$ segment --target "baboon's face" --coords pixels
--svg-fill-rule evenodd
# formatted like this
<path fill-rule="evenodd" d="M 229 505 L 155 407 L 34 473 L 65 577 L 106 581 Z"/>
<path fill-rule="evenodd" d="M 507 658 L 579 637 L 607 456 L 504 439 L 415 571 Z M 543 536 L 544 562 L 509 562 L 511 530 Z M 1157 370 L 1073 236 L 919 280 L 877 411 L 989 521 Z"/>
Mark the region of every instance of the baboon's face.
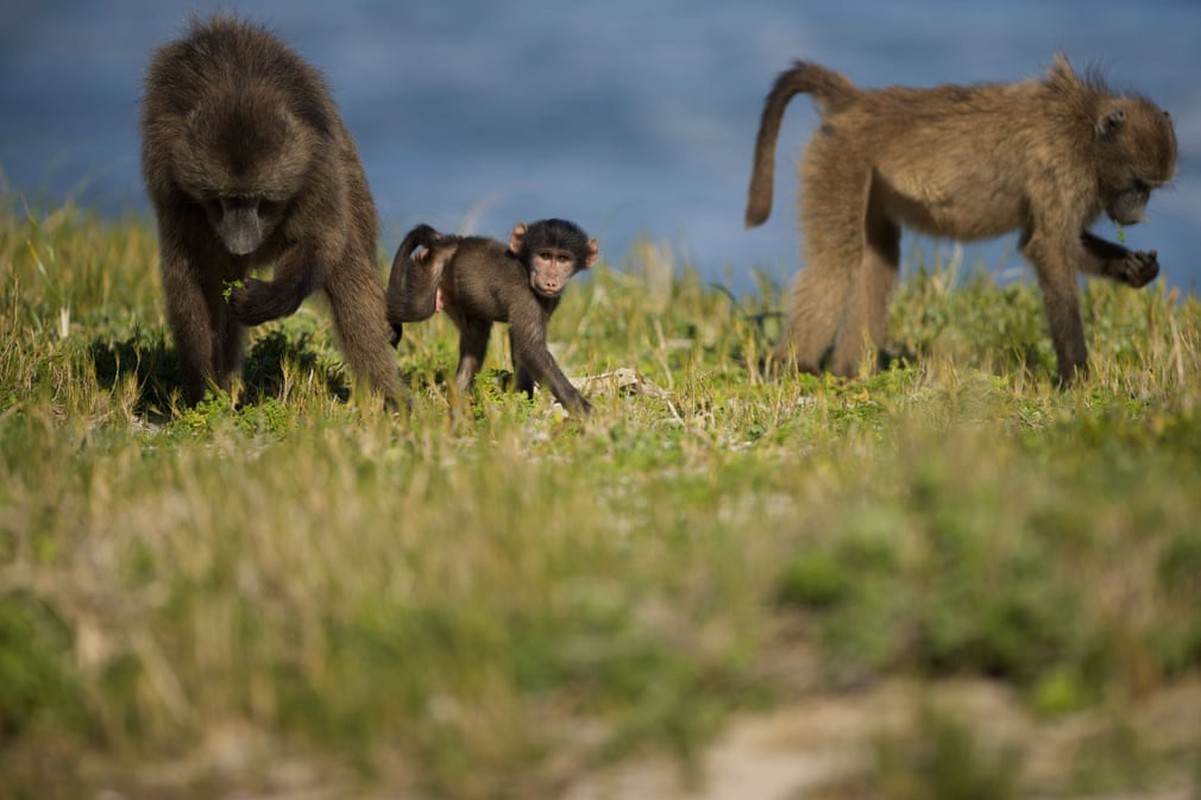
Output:
<path fill-rule="evenodd" d="M 231 254 L 239 256 L 253 254 L 282 222 L 295 197 L 301 192 L 311 159 L 311 144 L 301 129 L 283 109 L 251 94 L 232 98 L 220 97 L 201 104 L 188 115 L 186 134 L 175 144 L 176 179 L 183 190 L 203 207 L 218 238 Z"/>
<path fill-rule="evenodd" d="M 530 285 L 534 292 L 544 297 L 551 298 L 556 297 L 562 293 L 568 281 L 577 270 L 577 260 L 574 254 L 567 250 L 553 247 L 545 246 L 536 249 L 529 253 Z"/>
<path fill-rule="evenodd" d="M 1134 179 L 1130 188 L 1114 196 L 1107 206 L 1106 212 L 1112 221 L 1122 225 L 1133 225 L 1143 221 L 1145 217 L 1145 208 L 1150 197 L 1151 187 L 1140 180 Z"/>
<path fill-rule="evenodd" d="M 277 226 L 282 216 L 282 204 L 263 197 L 251 195 L 237 195 L 228 197 L 220 197 L 204 200 L 203 205 L 210 221 L 226 249 L 233 255 L 249 255 L 256 250 Z"/>
<path fill-rule="evenodd" d="M 570 278 L 578 271 L 592 267 L 598 259 L 599 249 L 595 239 L 590 240 L 579 230 L 573 226 L 569 228 L 560 220 L 535 223 L 528 228 L 520 222 L 510 235 L 510 249 L 517 252 L 528 270 L 531 289 L 538 295 L 547 298 L 555 298 L 561 294 Z"/>
<path fill-rule="evenodd" d="M 1176 141 L 1170 115 L 1147 101 L 1139 99 L 1107 112 L 1098 125 L 1098 134 L 1101 140 L 1098 175 L 1105 212 L 1114 222 L 1129 226 L 1144 220 L 1146 207 L 1152 191 L 1171 181 L 1174 175 L 1176 159 Z"/>

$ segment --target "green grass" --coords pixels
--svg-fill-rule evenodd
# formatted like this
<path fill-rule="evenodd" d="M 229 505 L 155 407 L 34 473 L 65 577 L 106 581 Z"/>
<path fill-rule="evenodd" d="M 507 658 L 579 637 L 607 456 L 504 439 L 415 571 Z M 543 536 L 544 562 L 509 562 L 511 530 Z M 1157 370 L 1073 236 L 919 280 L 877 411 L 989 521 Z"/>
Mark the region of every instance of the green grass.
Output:
<path fill-rule="evenodd" d="M 1201 302 L 1092 281 L 1084 298 L 1093 377 L 1070 392 L 1053 389 L 1054 361 L 1036 289 L 913 266 L 894 302 L 890 334 L 906 361 L 862 382 L 810 377 L 764 382 L 758 363 L 775 338 L 780 291 L 769 284 L 736 302 L 652 245 L 634 248 L 626 272 L 604 266 L 572 288 L 552 324 L 552 343 L 567 374 L 581 378 L 630 367 L 664 393 L 590 389 L 596 413 L 586 422 L 565 418 L 542 392 L 532 403 L 505 391 L 505 337 L 496 337 L 469 418 L 451 427 L 444 382 L 455 366 L 456 338 L 445 319 L 407 327 L 397 361 L 415 391 L 411 416 L 397 420 L 355 395 L 318 301 L 251 334 L 240 404 L 222 396 L 186 411 L 160 297 L 154 235 L 142 219 L 106 225 L 71 207 L 33 218 L 8 200 L 0 226 L 0 795 L 71 798 L 114 786 L 134 797 L 194 797 L 273 786 L 273 764 L 299 762 L 317 785 L 405 787 L 447 798 L 551 797 L 580 777 L 645 754 L 665 754 L 692 770 L 734 712 L 762 710 L 812 693 L 853 691 L 898 676 L 930 683 L 973 675 L 1002 681 L 1038 720 L 1117 713 L 1201 674 Z M 907 758 L 895 746 L 881 762 L 877 796 L 909 796 L 917 778 L 897 775 Z M 1188 765 L 1188 752 L 1146 757 L 1169 776 Z M 924 721 L 933 741 L 955 743 L 959 728 Z M 981 776 L 949 775 L 917 786 L 969 786 Z M 922 757 L 918 776 L 942 762 Z"/>

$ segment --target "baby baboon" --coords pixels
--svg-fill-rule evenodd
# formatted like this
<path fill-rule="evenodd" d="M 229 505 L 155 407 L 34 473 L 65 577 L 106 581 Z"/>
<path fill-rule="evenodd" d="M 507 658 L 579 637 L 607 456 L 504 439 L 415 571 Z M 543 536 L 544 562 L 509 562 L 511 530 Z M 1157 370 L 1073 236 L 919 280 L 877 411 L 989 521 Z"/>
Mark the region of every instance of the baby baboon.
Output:
<path fill-rule="evenodd" d="M 879 347 L 885 334 L 888 299 L 897 279 L 901 225 L 938 237 L 972 241 L 1020 229 L 1020 248 L 1036 271 L 1057 356 L 1059 379 L 1065 383 L 1087 372 L 1085 343 L 1079 307 L 1077 272 L 1081 270 L 1140 287 L 1154 279 L 1159 270 L 1156 251 L 1136 252 L 1098 238 L 1086 230 L 1103 212 L 1122 226 L 1141 222 L 1150 192 L 1173 178 L 1177 144 L 1169 114 L 1142 96 L 1115 93 L 1094 73 L 1080 77 L 1060 54 L 1044 78 L 1014 84 L 861 90 L 844 76 L 813 63 L 799 62 L 779 76 L 765 104 L 757 140 L 746 218 L 748 228 L 762 223 L 771 212 L 774 151 L 784 107 L 796 93 L 810 93 L 819 107 L 822 124 L 806 149 L 799 172 L 803 186 L 800 216 L 807 265 L 797 276 L 790 295 L 789 322 L 773 360 L 815 372 L 833 342 L 831 369 L 842 376 L 856 373 L 871 343 Z"/>
<path fill-rule="evenodd" d="M 141 120 L 143 172 L 158 222 L 162 275 L 169 318 L 181 364 L 186 402 L 196 404 L 210 385 L 226 390 L 241 361 L 244 327 L 292 314 L 310 292 L 321 289 L 328 295 L 338 337 L 351 367 L 394 404 L 402 389 L 391 349 L 384 294 L 375 259 L 377 224 L 375 209 L 353 140 L 342 122 L 321 75 L 272 34 L 236 18 L 218 15 L 206 22 L 194 21 L 187 36 L 156 49 L 147 72 Z M 273 280 L 247 278 L 250 269 L 274 264 Z"/>
<path fill-rule="evenodd" d="M 576 225 L 561 219 L 549 219 L 530 224 L 518 223 L 510 234 L 508 245 L 490 238 L 443 235 L 427 225 L 419 225 L 408 233 L 396 253 L 388 286 L 388 317 L 394 329 L 393 342 L 400 342 L 402 323 L 427 319 L 438 310 L 445 310 L 460 333 L 460 357 L 454 385 L 458 395 L 468 391 L 483 362 L 493 322 L 508 322 L 517 389 L 532 397 L 534 382 L 548 384 L 556 399 L 574 414 L 586 414 L 590 405 L 561 371 L 547 347 L 548 324 L 569 279 L 579 270 L 591 268 L 599 257 L 598 243 Z"/>

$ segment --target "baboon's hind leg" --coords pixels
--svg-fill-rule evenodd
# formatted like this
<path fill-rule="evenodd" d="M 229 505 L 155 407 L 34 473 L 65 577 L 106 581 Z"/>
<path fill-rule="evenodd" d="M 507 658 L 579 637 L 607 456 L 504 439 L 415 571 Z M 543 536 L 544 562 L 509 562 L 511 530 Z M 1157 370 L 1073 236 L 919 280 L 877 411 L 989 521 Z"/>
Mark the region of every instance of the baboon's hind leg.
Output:
<path fill-rule="evenodd" d="M 833 355 L 831 369 L 837 374 L 850 377 L 858 374 L 870 347 L 882 348 L 886 335 L 889 300 L 896 284 L 899 270 L 901 227 L 886 217 L 873 199 L 868 205 L 862 261 L 854 276 L 847 299 L 844 316 Z"/>
<path fill-rule="evenodd" d="M 801 223 L 806 264 L 798 274 L 790 291 L 786 329 L 772 357 L 780 364 L 791 364 L 801 371 L 818 372 L 822 358 L 833 342 L 844 315 L 850 290 L 863 261 L 865 223 L 870 167 L 839 152 L 834 142 L 819 138 L 811 144 L 802 167 Z"/>

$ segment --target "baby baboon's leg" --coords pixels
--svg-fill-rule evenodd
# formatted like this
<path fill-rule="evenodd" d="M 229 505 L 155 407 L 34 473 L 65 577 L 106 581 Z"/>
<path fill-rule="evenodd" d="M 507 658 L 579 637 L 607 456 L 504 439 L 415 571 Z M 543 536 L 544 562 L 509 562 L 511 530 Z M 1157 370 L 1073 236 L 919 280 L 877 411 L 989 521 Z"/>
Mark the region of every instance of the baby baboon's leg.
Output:
<path fill-rule="evenodd" d="M 870 174 L 868 166 L 850 158 L 827 139 L 819 136 L 810 144 L 802 168 L 801 226 L 805 244 L 806 264 L 798 274 L 790 291 L 786 329 L 773 357 L 782 364 L 793 364 L 801 371 L 818 372 L 823 356 L 832 343 L 843 317 L 852 282 L 863 263 L 864 229 Z"/>
<path fill-rule="evenodd" d="M 336 331 L 344 353 L 354 374 L 366 378 L 372 388 L 382 392 L 389 407 L 393 407 L 406 393 L 400 382 L 391 344 L 392 331 L 386 317 L 386 303 L 383 288 L 370 260 L 360 256 L 350 255 L 346 262 L 333 269 L 324 287 L 328 297 Z"/>
<path fill-rule="evenodd" d="M 831 368 L 834 373 L 844 376 L 854 376 L 862 366 L 869 345 L 879 349 L 883 344 L 886 334 L 889 301 L 897 280 L 899 269 L 901 228 L 882 214 L 873 201 L 869 205 L 866 227 L 866 238 L 861 265 L 855 275 L 847 298 L 846 309 L 833 354 Z"/>
<path fill-rule="evenodd" d="M 513 356 L 514 376 L 514 385 L 515 391 L 523 393 L 528 397 L 532 398 L 535 384 L 535 380 L 531 372 L 519 360 L 518 355 L 520 347 L 512 329 L 510 329 L 510 350 Z"/>
<path fill-rule="evenodd" d="M 1021 247 L 1023 253 L 1035 267 L 1042 294 L 1051 337 L 1056 351 L 1060 384 L 1066 384 L 1087 375 L 1087 353 L 1082 322 L 1076 269 L 1072 261 L 1073 253 L 1065 252 L 1062 245 L 1036 232 L 1024 234 Z"/>
<path fill-rule="evenodd" d="M 467 318 L 459 325 L 460 331 L 460 358 L 456 372 L 455 385 L 458 392 L 465 393 L 469 391 L 476 375 L 481 369 L 486 353 L 492 325 L 491 321 L 485 319 Z"/>

